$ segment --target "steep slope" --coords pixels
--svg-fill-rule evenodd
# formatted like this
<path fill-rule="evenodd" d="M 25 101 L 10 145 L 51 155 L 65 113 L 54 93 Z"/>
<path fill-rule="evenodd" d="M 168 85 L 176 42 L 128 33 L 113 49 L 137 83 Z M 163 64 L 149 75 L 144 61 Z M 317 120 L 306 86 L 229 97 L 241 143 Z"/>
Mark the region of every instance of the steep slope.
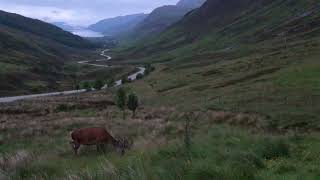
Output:
<path fill-rule="evenodd" d="M 143 21 L 139 24 L 137 26 L 134 31 L 135 37 L 140 38 L 145 37 L 149 35 L 153 35 L 163 31 L 164 30 L 171 25 L 177 22 L 178 21 L 185 15 L 192 10 L 201 6 L 205 1 L 206 0 L 182 0 L 177 3 L 177 5 L 171 5 L 160 7 L 151 12 L 149 16 Z"/>
<path fill-rule="evenodd" d="M 169 28 L 159 36 L 146 42 L 145 40 L 143 44 L 136 44 L 130 49 L 133 54 L 137 54 L 143 51 L 143 54 L 154 53 L 161 51 L 170 50 L 190 44 L 200 43 L 196 46 L 204 45 L 204 49 L 213 47 L 216 48 L 216 46 L 207 46 L 211 43 L 224 47 L 228 46 L 227 42 L 235 44 L 244 41 L 256 41 L 268 38 L 278 37 L 280 33 L 294 33 L 296 27 L 304 29 L 308 27 L 316 28 L 317 8 L 320 8 L 312 1 L 308 2 L 283 0 L 231 0 L 227 1 L 219 0 L 206 1 L 203 6 L 187 15 L 180 21 L 176 25 Z"/>
<path fill-rule="evenodd" d="M 93 45 L 87 41 L 81 38 L 52 25 L 43 22 L 18 15 L 0 11 L 0 71 L 1 77 L 0 94 L 3 95 L 10 94 L 29 93 L 32 91 L 38 91 L 46 89 L 53 89 L 58 87 L 57 80 L 62 77 L 62 68 L 65 61 L 71 60 L 73 56 L 79 56 L 83 50 L 94 47 Z"/>
<path fill-rule="evenodd" d="M 36 35 L 42 37 L 49 39 L 68 46 L 73 47 L 82 47 L 86 48 L 92 46 L 89 43 L 80 37 L 79 36 L 75 36 L 68 32 L 64 31 L 57 27 L 47 23 L 45 23 L 41 21 L 28 18 L 15 14 L 9 13 L 3 12 L 5 11 L 0 11 L 0 21 L 1 25 L 9 27 L 18 30 Z"/>
<path fill-rule="evenodd" d="M 212 0 L 207 2 L 200 8 L 194 12 L 189 14 L 186 18 L 182 20 L 179 26 L 183 29 L 190 32 L 194 32 L 196 31 L 201 32 L 211 30 L 214 28 L 216 29 L 223 26 L 231 23 L 236 20 L 251 14 L 260 9 L 266 8 L 270 3 L 276 1 L 270 0 L 231 0 L 227 1 L 219 0 Z M 190 28 L 184 28 L 188 26 Z"/>
<path fill-rule="evenodd" d="M 108 36 L 116 36 L 130 31 L 138 24 L 144 20 L 147 16 L 147 14 L 135 14 L 133 15 L 121 16 L 113 18 L 102 20 L 98 22 L 95 24 L 89 26 L 88 28 L 94 31 L 100 32 Z"/>
<path fill-rule="evenodd" d="M 156 9 L 141 23 L 136 27 L 135 32 L 137 34 L 140 36 L 144 36 L 148 35 L 152 33 L 157 33 L 162 31 L 169 26 L 174 23 L 181 19 L 190 9 L 188 8 L 183 8 L 176 6 L 172 5 L 170 6 L 166 6 L 160 7 Z"/>
<path fill-rule="evenodd" d="M 318 1 L 290 0 L 231 0 L 227 1 L 217 0 L 207 1 L 201 8 L 189 14 L 181 21 L 168 29 L 157 37 L 122 50 L 120 59 L 128 59 L 128 62 L 137 63 L 154 63 L 158 70 L 154 75 L 147 80 L 145 87 L 138 87 L 144 89 L 153 90 L 158 97 L 162 97 L 161 101 L 182 108 L 188 108 L 194 106 L 200 109 L 223 110 L 241 112 L 255 112 L 268 117 L 266 121 L 258 122 L 253 126 L 263 126 L 270 128 L 288 129 L 292 128 L 303 129 L 320 129 L 320 117 L 316 112 L 320 111 L 319 80 L 320 64 L 318 60 L 320 56 L 320 5 Z M 152 103 L 158 103 L 155 96 Z M 133 62 L 129 60 L 137 59 Z"/>
<path fill-rule="evenodd" d="M 193 9 L 196 7 L 198 7 L 202 6 L 205 2 L 207 0 L 180 0 L 177 4 L 177 6 L 182 7 Z"/>

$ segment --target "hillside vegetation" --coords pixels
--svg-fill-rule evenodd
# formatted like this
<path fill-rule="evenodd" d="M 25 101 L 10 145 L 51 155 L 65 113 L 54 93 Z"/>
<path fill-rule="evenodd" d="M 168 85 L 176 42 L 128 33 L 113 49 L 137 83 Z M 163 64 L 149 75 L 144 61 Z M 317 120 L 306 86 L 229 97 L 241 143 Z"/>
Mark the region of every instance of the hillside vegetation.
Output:
<path fill-rule="evenodd" d="M 254 1 L 247 0 L 226 2 L 217 0 L 207 2 L 199 9 L 191 13 L 176 25 L 164 32 L 160 38 L 149 41 L 124 50 L 122 56 L 118 59 L 126 59 L 126 53 L 138 59 L 133 63 L 153 63 L 158 64 L 158 74 L 147 79 L 146 90 L 153 90 L 162 97 L 161 102 L 176 104 L 182 108 L 204 108 L 246 112 L 257 112 L 267 117 L 267 121 L 263 122 L 266 127 L 285 129 L 319 129 L 319 87 L 318 75 L 319 67 L 319 46 L 320 30 L 319 19 L 320 15 L 319 4 L 314 1 L 270 1 L 266 0 Z M 154 103 L 160 102 L 154 99 Z"/>
<path fill-rule="evenodd" d="M 64 63 L 80 57 L 89 52 L 89 49 L 94 47 L 92 44 L 78 36 L 72 34 L 52 25 L 43 22 L 18 15 L 0 11 L 0 72 L 1 76 L 0 95 L 19 94 L 43 91 L 58 88 L 57 80 L 63 76 L 62 71 Z"/>
<path fill-rule="evenodd" d="M 318 1 L 292 0 L 208 0 L 202 7 L 189 13 L 175 25 L 171 26 L 158 36 L 130 46 L 119 47 L 112 52 L 114 62 L 125 64 L 149 64 L 156 69 L 136 82 L 124 84 L 124 90 L 139 97 L 139 107 L 135 116 L 123 118 L 123 110 L 116 107 L 117 88 L 75 95 L 42 98 L 12 103 L 0 107 L 0 130 L 5 133 L 0 134 L 0 178 L 25 179 L 117 179 L 136 180 L 171 179 L 204 180 L 208 179 L 229 180 L 297 180 L 301 179 L 316 180 L 320 178 L 320 132 L 320 80 L 320 13 Z M 133 147 L 123 157 L 112 148 L 105 153 L 97 152 L 95 147 L 82 147 L 79 155 L 75 156 L 69 144 L 70 139 L 69 131 L 86 127 L 105 127 L 114 137 L 130 137 L 134 142 Z M 125 114 L 131 113 L 126 109 Z"/>

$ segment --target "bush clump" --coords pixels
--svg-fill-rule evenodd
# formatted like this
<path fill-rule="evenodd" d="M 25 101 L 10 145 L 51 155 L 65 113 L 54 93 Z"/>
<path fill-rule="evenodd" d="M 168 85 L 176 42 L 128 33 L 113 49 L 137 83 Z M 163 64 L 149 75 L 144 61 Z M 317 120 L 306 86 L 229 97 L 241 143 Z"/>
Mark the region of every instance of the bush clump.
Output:
<path fill-rule="evenodd" d="M 139 73 L 136 77 L 137 80 L 141 79 L 145 76 L 143 74 Z"/>
<path fill-rule="evenodd" d="M 91 91 L 92 89 L 92 88 L 91 84 L 87 81 L 83 83 L 82 86 L 83 89 L 86 89 L 86 91 Z"/>
<path fill-rule="evenodd" d="M 265 139 L 265 140 L 260 143 L 262 144 L 258 144 L 255 151 L 256 151 L 256 154 L 263 158 L 268 160 L 272 159 L 276 159 L 282 157 L 288 157 L 290 154 L 289 145 L 284 142 L 281 140 Z"/>
<path fill-rule="evenodd" d="M 99 90 L 101 90 L 103 88 L 104 84 L 102 80 L 96 80 L 94 84 L 94 89 Z"/>

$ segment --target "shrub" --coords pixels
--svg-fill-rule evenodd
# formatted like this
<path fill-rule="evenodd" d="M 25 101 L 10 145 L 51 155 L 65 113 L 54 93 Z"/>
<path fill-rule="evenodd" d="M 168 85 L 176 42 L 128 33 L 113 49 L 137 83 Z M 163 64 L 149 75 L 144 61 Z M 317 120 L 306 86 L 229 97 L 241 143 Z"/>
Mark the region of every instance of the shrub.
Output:
<path fill-rule="evenodd" d="M 122 109 L 123 115 L 123 119 L 125 119 L 125 108 L 127 100 L 126 93 L 126 92 L 124 88 L 119 88 L 116 94 L 116 104 L 121 111 Z"/>
<path fill-rule="evenodd" d="M 102 80 L 96 80 L 94 84 L 94 89 L 99 90 L 101 90 L 104 85 Z"/>
<path fill-rule="evenodd" d="M 127 105 L 128 109 L 132 111 L 132 117 L 136 116 L 135 115 L 136 110 L 138 107 L 138 97 L 133 93 L 131 93 L 128 97 L 128 101 Z"/>
<path fill-rule="evenodd" d="M 154 71 L 156 69 L 154 67 L 149 64 L 146 64 L 145 67 L 145 75 L 147 75 Z"/>
<path fill-rule="evenodd" d="M 57 106 L 56 111 L 59 112 L 64 112 L 68 111 L 69 107 L 68 106 L 64 104 L 61 104 Z"/>
<path fill-rule="evenodd" d="M 143 78 L 143 74 L 139 73 L 136 77 L 137 81 L 138 80 Z"/>
<path fill-rule="evenodd" d="M 57 106 L 55 110 L 57 111 L 55 112 L 66 112 L 71 111 L 76 109 L 76 107 L 74 106 L 69 106 L 65 104 L 61 104 Z"/>
<path fill-rule="evenodd" d="M 109 79 L 107 82 L 107 86 L 109 87 L 113 87 L 115 85 L 115 81 L 112 77 L 112 79 Z"/>
<path fill-rule="evenodd" d="M 76 84 L 75 89 L 78 90 L 80 89 L 80 85 L 78 84 Z"/>
<path fill-rule="evenodd" d="M 261 144 L 257 145 L 256 150 L 255 149 L 256 154 L 267 160 L 274 159 L 282 157 L 287 157 L 290 155 L 289 146 L 289 145 L 285 143 L 281 140 L 265 139 L 267 140 L 262 141 Z"/>
<path fill-rule="evenodd" d="M 129 77 L 122 77 L 121 82 L 122 80 L 122 84 L 125 84 L 130 82 L 131 81 L 127 78 Z"/>
<path fill-rule="evenodd" d="M 83 83 L 83 89 L 86 89 L 86 91 L 91 91 L 92 88 L 89 82 L 87 82 L 87 81 Z"/>
<path fill-rule="evenodd" d="M 211 168 L 206 166 L 207 165 L 201 165 L 198 167 L 196 167 L 190 171 L 190 173 L 185 176 L 187 176 L 186 179 L 190 179 L 207 180 L 217 179 L 221 180 L 226 179 L 223 173 Z"/>

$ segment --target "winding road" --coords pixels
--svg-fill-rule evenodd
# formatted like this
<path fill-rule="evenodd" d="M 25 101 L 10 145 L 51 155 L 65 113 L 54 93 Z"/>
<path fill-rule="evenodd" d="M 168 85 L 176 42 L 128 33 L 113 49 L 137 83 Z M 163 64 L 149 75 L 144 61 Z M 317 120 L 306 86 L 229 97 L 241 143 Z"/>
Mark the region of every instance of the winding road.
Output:
<path fill-rule="evenodd" d="M 7 97 L 1 97 L 0 99 L 0 103 L 8 103 L 20 100 L 22 100 L 40 97 L 54 96 L 61 95 L 65 95 L 76 94 L 86 92 L 85 88 L 80 90 L 74 90 L 58 92 L 47 93 L 28 95 L 17 96 Z M 103 50 L 100 55 L 106 58 L 92 61 L 81 61 L 77 62 L 80 64 L 84 64 L 92 66 L 108 68 L 112 66 L 107 65 L 95 64 L 93 63 L 96 62 L 108 61 L 112 59 L 113 58 L 105 53 L 109 51 L 109 49 L 105 49 L 107 50 Z M 144 74 L 146 69 L 143 67 L 136 67 L 140 70 L 139 71 L 134 73 L 134 74 L 129 75 L 128 78 L 129 79 L 132 81 L 136 80 L 139 73 L 140 74 Z M 119 80 L 115 82 L 115 87 L 117 86 L 121 86 L 122 84 L 122 80 Z M 109 87 L 106 85 L 102 88 L 105 89 Z"/>

